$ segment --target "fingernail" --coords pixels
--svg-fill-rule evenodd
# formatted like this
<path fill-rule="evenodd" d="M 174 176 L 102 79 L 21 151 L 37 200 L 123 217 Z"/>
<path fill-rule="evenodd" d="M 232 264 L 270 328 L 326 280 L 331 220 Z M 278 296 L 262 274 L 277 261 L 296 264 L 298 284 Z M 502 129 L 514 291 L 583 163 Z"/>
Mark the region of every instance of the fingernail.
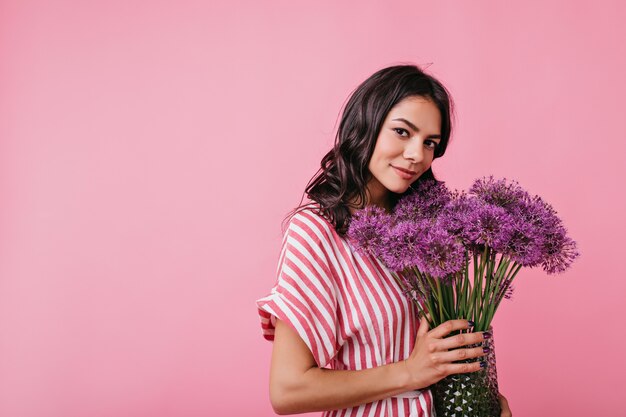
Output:
<path fill-rule="evenodd" d="M 475 323 L 473 322 L 475 321 L 469 320 L 468 319 L 469 327 L 474 327 Z"/>
<path fill-rule="evenodd" d="M 484 339 L 488 339 L 491 338 L 492 334 L 491 336 L 491 333 L 487 332 L 484 332 L 483 335 Z"/>
<path fill-rule="evenodd" d="M 480 361 L 480 367 L 483 368 L 487 366 L 487 362 L 483 361 Z"/>
<path fill-rule="evenodd" d="M 486 353 L 490 352 L 490 348 L 488 347 L 484 347 L 483 350 L 484 353 Z"/>

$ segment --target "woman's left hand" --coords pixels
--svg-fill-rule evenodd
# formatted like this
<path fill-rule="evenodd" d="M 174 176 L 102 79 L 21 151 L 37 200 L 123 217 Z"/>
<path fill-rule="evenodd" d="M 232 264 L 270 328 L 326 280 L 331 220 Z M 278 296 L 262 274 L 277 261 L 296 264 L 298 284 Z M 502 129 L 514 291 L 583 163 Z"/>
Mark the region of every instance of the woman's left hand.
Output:
<path fill-rule="evenodd" d="M 501 417 L 512 417 L 512 414 L 510 409 L 508 403 L 507 399 L 501 394 L 499 392 L 499 400 L 501 408 Z"/>

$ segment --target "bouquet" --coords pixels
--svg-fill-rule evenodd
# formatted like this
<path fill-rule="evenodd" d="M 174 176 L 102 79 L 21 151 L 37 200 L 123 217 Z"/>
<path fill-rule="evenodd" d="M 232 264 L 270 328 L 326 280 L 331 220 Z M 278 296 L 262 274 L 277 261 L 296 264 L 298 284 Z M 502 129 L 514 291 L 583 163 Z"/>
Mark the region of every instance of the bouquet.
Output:
<path fill-rule="evenodd" d="M 489 331 L 495 312 L 504 298 L 510 298 L 514 289 L 512 283 L 522 267 L 542 267 L 547 274 L 564 272 L 579 255 L 575 242 L 567 235 L 567 231 L 554 209 L 538 196 L 532 196 L 514 181 L 496 180 L 491 176 L 477 179 L 468 191 L 450 191 L 442 182 L 427 180 L 418 182 L 415 192 L 400 199 L 390 214 L 373 205 L 355 212 L 347 234 L 360 253 L 368 253 L 380 259 L 388 268 L 405 293 L 416 305 L 420 316 L 426 316 L 431 329 L 448 320 L 461 318 L 471 320 L 475 323 L 474 331 Z M 492 346 L 488 359 L 489 369 L 470 374 L 452 375 L 434 385 L 435 403 L 438 415 L 499 415 L 495 354 Z"/>

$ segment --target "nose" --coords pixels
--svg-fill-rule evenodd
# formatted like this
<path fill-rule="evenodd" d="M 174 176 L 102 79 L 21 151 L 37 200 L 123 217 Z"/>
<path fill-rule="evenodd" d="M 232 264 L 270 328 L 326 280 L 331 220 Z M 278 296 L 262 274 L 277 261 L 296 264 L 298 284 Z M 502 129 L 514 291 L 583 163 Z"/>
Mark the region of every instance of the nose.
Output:
<path fill-rule="evenodd" d="M 424 158 L 424 151 L 422 141 L 418 140 L 408 142 L 404 150 L 403 157 L 416 163 L 421 162 Z"/>

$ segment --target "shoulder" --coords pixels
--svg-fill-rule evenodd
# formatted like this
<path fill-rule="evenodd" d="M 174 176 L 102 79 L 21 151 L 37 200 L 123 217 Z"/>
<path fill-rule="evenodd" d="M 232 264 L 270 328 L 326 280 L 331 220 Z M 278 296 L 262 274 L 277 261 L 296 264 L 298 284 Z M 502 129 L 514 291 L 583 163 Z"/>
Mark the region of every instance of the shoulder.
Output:
<path fill-rule="evenodd" d="M 338 236 L 335 229 L 328 219 L 324 217 L 317 206 L 306 206 L 298 210 L 289 220 L 285 233 L 287 236 L 300 235 L 308 240 L 320 243 L 334 241 Z"/>

